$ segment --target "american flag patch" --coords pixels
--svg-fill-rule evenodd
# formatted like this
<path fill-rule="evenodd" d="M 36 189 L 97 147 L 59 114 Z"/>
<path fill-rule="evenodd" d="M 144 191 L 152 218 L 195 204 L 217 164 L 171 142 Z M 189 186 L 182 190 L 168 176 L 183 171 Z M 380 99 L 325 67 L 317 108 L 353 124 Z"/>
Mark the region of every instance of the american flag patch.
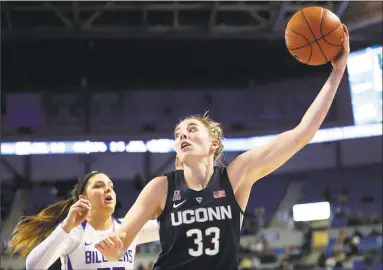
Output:
<path fill-rule="evenodd" d="M 226 195 L 225 190 L 220 190 L 216 191 L 213 191 L 213 196 L 215 199 L 220 198 L 226 197 Z"/>

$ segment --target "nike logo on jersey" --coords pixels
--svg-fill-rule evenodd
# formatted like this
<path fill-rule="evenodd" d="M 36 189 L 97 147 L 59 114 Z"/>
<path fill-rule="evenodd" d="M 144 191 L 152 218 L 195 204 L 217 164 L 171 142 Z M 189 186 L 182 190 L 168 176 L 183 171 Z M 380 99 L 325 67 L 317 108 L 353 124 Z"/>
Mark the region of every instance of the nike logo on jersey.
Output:
<path fill-rule="evenodd" d="M 85 242 L 85 246 L 93 245 L 91 244 L 93 243 L 89 243 Z"/>
<path fill-rule="evenodd" d="M 173 208 L 177 208 L 182 205 L 182 204 L 186 202 L 186 200 L 183 201 L 177 204 L 175 203 L 173 203 Z"/>

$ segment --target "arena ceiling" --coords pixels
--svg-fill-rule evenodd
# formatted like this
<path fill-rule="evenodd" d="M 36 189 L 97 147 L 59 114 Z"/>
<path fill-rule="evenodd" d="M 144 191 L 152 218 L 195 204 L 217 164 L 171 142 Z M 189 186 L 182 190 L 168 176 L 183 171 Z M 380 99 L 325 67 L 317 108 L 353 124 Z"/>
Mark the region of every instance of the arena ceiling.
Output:
<path fill-rule="evenodd" d="M 231 87 L 246 88 L 254 84 L 291 77 L 312 76 L 321 73 L 325 77 L 329 71 L 330 65 L 309 68 L 292 58 L 286 49 L 284 38 L 284 28 L 293 13 L 306 6 L 318 5 L 328 8 L 338 15 L 351 31 L 351 50 L 382 43 L 382 2 L 328 1 L 253 2 L 237 1 L 217 1 L 213 2 L 193 1 L 163 2 L 157 1 L 113 2 L 60 2 L 56 1 L 46 2 L 7 2 L 1 1 L 2 41 L 2 85 L 6 91 L 33 91 L 37 89 L 59 90 L 63 87 L 80 85 L 85 77 L 90 86 L 100 86 L 104 91 L 112 87 L 132 89 L 149 88 L 153 89 L 170 88 L 194 88 Z"/>
<path fill-rule="evenodd" d="M 116 1 L 105 2 L 101 1 L 65 2 L 53 1 L 35 2 L 31 1 L 21 2 L 16 1 L 8 2 L 2 1 L 2 35 L 4 39 L 69 38 L 115 39 L 166 38 L 191 38 L 195 39 L 218 38 L 245 39 L 282 39 L 285 25 L 292 14 L 303 7 L 315 5 L 326 7 L 336 13 L 349 28 L 352 33 L 352 39 L 357 40 L 381 43 L 382 23 L 382 2 L 356 1 L 216 1 L 209 2 L 201 1 L 138 1 L 134 2 Z"/>

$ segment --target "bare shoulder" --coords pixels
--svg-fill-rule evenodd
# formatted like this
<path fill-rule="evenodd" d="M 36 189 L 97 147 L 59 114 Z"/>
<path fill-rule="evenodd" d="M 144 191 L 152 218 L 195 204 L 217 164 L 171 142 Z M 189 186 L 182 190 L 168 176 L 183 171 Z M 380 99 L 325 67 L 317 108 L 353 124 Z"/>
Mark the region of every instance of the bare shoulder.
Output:
<path fill-rule="evenodd" d="M 150 199 L 151 203 L 152 203 L 158 206 L 158 207 L 155 211 L 155 216 L 159 216 L 162 212 L 164 208 L 165 208 L 168 190 L 168 180 L 166 176 L 160 176 L 151 180 L 144 189 L 142 193 L 145 193 Z"/>
<path fill-rule="evenodd" d="M 150 185 L 150 189 L 153 189 L 157 191 L 158 192 L 166 191 L 167 194 L 168 182 L 168 180 L 166 176 L 160 176 L 152 179 L 148 184 L 149 187 Z"/>
<path fill-rule="evenodd" d="M 168 183 L 167 178 L 166 176 L 161 176 L 159 177 L 153 178 L 144 188 L 141 193 L 139 197 L 142 196 L 148 196 L 153 197 L 153 195 L 158 195 L 154 197 L 163 197 L 160 195 L 165 194 L 165 198 L 167 194 Z"/>

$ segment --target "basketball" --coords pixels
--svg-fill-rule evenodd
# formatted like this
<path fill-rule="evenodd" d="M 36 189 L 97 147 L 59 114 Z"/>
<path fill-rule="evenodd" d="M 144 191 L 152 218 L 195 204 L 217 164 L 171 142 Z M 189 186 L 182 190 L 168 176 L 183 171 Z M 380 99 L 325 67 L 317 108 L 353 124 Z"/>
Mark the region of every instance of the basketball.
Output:
<path fill-rule="evenodd" d="M 295 13 L 290 19 L 285 30 L 285 41 L 288 50 L 292 56 L 302 63 L 313 66 L 323 65 L 333 60 L 340 52 L 342 48 L 342 44 L 344 33 L 343 25 L 338 17 L 331 11 L 325 8 L 315 6 L 304 8 Z"/>

